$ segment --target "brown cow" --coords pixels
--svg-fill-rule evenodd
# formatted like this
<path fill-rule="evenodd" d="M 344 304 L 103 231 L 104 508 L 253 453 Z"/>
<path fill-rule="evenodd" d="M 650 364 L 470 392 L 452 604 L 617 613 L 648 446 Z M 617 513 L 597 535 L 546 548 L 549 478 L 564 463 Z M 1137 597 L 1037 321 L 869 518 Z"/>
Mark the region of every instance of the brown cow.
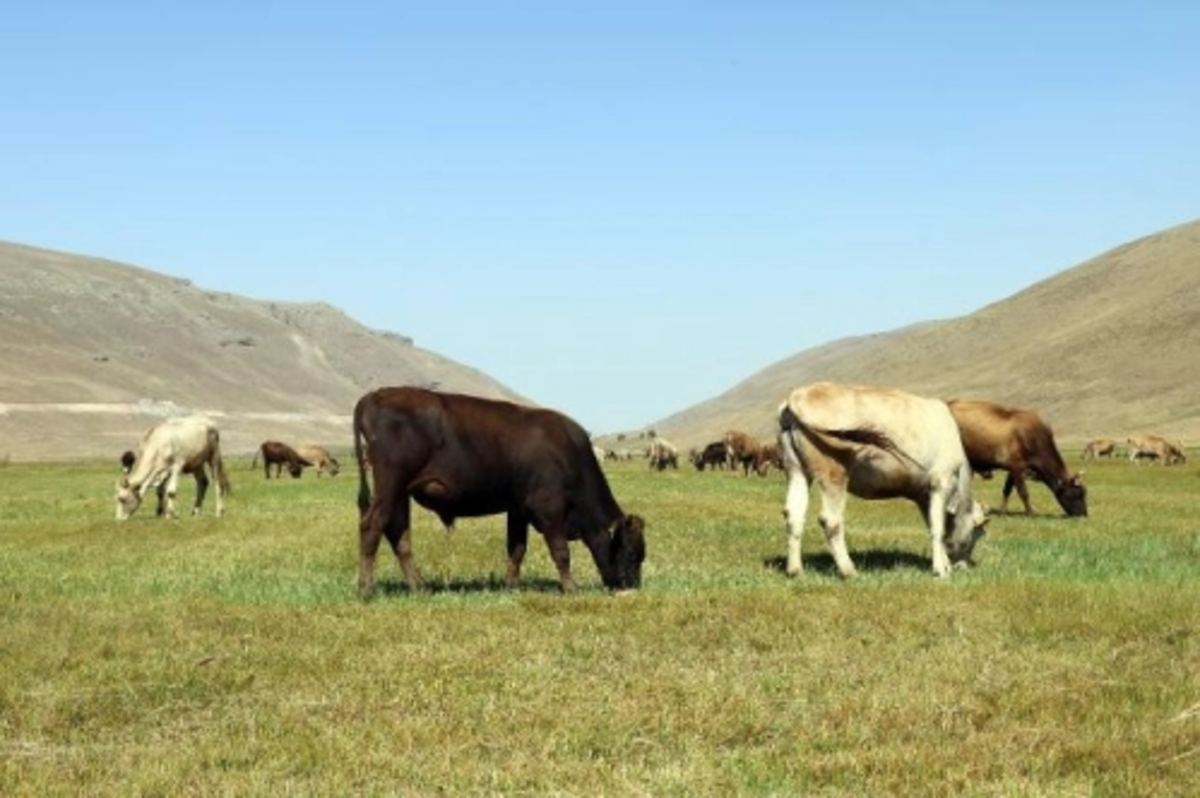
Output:
<path fill-rule="evenodd" d="M 784 466 L 782 456 L 782 452 L 778 442 L 761 442 L 757 457 L 754 466 L 756 472 L 761 476 L 766 476 L 772 467 L 783 470 Z"/>
<path fill-rule="evenodd" d="M 299 478 L 304 467 L 312 466 L 313 462 L 300 456 L 293 448 L 286 444 L 278 441 L 270 440 L 263 442 L 252 459 L 251 468 L 256 468 L 260 454 L 263 460 L 264 474 L 267 479 L 271 479 L 271 466 L 275 465 L 275 477 L 280 479 L 282 470 L 285 464 L 292 478 Z"/>
<path fill-rule="evenodd" d="M 326 448 L 311 443 L 298 448 L 297 453 L 301 458 L 316 466 L 316 474 L 319 479 L 323 472 L 328 472 L 331 477 L 337 476 L 340 472 L 340 465 L 336 458 L 332 457 Z"/>
<path fill-rule="evenodd" d="M 462 395 L 409 387 L 380 388 L 363 396 L 355 406 L 353 423 L 355 452 L 359 468 L 360 553 L 359 588 L 364 597 L 372 594 L 375 558 L 381 538 L 387 537 L 411 590 L 421 590 L 422 582 L 412 556 L 411 499 L 436 514 L 448 529 L 460 518 L 507 513 L 508 586 L 517 586 L 531 525 L 543 535 L 558 571 L 562 590 L 567 593 L 576 587 L 570 568 L 569 541 L 583 539 L 607 588 L 639 588 L 645 551 L 644 522 L 640 516 L 625 514 L 615 499 L 585 432 L 576 422 L 555 411 Z M 367 482 L 363 454 L 368 445 L 373 461 L 374 498 Z"/>
<path fill-rule="evenodd" d="M 751 470 L 757 468 L 760 456 L 761 442 L 757 439 L 741 431 L 735 430 L 726 431 L 723 439 L 726 446 L 727 458 L 727 465 L 731 470 L 740 467 L 743 471 L 744 476 L 748 476 Z"/>
<path fill-rule="evenodd" d="M 1117 442 L 1110 438 L 1100 438 L 1089 441 L 1085 446 L 1082 453 L 1082 459 L 1095 459 L 1101 457 L 1113 457 L 1115 453 Z"/>
<path fill-rule="evenodd" d="M 1002 406 L 988 401 L 955 399 L 948 403 L 960 431 L 965 451 L 972 470 L 986 476 L 996 469 L 1007 471 L 1000 512 L 1006 514 L 1008 500 L 1015 486 L 1028 515 L 1033 513 L 1025 481 L 1028 474 L 1049 486 L 1067 516 L 1087 516 L 1086 489 L 1079 474 L 1069 474 L 1056 445 L 1051 429 L 1034 410 Z"/>
<path fill-rule="evenodd" d="M 1147 459 L 1153 462 L 1157 461 L 1165 465 L 1181 464 L 1186 463 L 1186 456 L 1182 442 L 1173 443 L 1158 435 L 1141 435 L 1131 437 L 1127 440 L 1129 451 L 1128 457 L 1131 463 L 1140 464 L 1141 459 Z"/>

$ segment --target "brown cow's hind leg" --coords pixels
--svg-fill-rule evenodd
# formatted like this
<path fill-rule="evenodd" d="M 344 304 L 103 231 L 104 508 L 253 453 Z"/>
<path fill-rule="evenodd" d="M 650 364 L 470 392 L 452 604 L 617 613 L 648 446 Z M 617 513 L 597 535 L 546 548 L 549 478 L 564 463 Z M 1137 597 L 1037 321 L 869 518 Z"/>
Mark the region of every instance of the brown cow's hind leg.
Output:
<path fill-rule="evenodd" d="M 528 538 L 528 522 L 525 518 L 514 512 L 509 512 L 507 520 L 507 550 L 509 561 L 506 577 L 506 584 L 511 589 L 519 588 L 521 566 L 527 550 Z"/>

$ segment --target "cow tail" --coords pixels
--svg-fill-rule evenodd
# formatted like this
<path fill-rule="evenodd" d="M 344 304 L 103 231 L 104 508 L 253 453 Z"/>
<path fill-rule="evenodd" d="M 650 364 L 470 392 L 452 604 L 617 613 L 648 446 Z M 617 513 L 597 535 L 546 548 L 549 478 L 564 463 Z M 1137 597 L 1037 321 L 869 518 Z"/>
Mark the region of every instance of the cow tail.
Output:
<path fill-rule="evenodd" d="M 371 503 L 371 492 L 366 477 L 363 444 L 363 426 L 364 404 L 361 399 L 355 406 L 353 422 L 354 453 L 358 468 L 359 478 L 358 506 L 361 518 L 365 517 Z"/>
<path fill-rule="evenodd" d="M 251 470 L 256 468 L 261 451 L 261 447 L 255 450 L 250 466 Z"/>

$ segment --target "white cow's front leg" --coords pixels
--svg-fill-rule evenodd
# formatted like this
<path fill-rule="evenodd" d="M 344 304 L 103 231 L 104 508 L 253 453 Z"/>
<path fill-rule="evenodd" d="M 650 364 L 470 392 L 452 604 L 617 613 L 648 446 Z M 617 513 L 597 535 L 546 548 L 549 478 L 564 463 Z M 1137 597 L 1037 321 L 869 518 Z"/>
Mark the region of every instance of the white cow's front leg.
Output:
<path fill-rule="evenodd" d="M 178 490 L 179 479 L 182 469 L 182 465 L 177 466 L 172 466 L 165 485 L 166 511 L 167 516 L 173 518 L 177 518 L 176 498 Z"/>
<path fill-rule="evenodd" d="M 788 533 L 786 571 L 789 576 L 799 575 L 802 571 L 801 551 L 803 531 L 809 498 L 809 485 L 801 470 L 789 470 L 784 514 Z"/>
<path fill-rule="evenodd" d="M 927 517 L 931 537 L 933 569 L 936 576 L 943 577 L 950 573 L 951 567 L 945 543 L 946 498 L 944 492 L 934 489 L 929 498 Z"/>

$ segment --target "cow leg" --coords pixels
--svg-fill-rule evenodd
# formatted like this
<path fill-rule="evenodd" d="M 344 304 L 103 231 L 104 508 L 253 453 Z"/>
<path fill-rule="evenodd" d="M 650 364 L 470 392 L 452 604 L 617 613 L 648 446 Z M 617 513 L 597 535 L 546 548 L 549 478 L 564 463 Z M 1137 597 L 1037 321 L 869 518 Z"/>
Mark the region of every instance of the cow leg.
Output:
<path fill-rule="evenodd" d="M 159 482 L 155 489 L 157 501 L 156 512 L 156 516 L 159 517 L 163 516 L 165 512 L 165 500 L 166 482 L 164 480 Z"/>
<path fill-rule="evenodd" d="M 1008 500 L 1015 486 L 1015 488 L 1023 504 L 1026 515 L 1032 515 L 1033 511 L 1026 482 L 1023 475 L 1015 471 L 1011 471 L 1006 478 L 1002 499 L 1001 512 L 1006 513 Z"/>
<path fill-rule="evenodd" d="M 803 570 L 801 556 L 802 538 L 810 491 L 809 483 L 803 473 L 796 469 L 789 469 L 784 514 L 788 535 L 787 547 L 786 570 L 787 575 L 794 576 L 801 574 Z"/>
<path fill-rule="evenodd" d="M 412 546 L 412 533 L 409 501 L 407 497 L 397 507 L 383 526 L 383 532 L 389 542 L 411 592 L 419 592 L 424 590 L 424 583 L 415 564 Z"/>
<path fill-rule="evenodd" d="M 166 514 L 173 518 L 177 518 L 176 499 L 178 488 L 179 478 L 182 468 L 182 464 L 177 464 L 172 466 L 164 486 L 160 486 L 160 490 L 165 486 L 166 506 Z"/>
<path fill-rule="evenodd" d="M 507 517 L 507 550 L 509 561 L 506 577 L 506 584 L 511 590 L 519 587 L 521 565 L 527 550 L 529 521 L 519 513 L 510 511 Z"/>
<path fill-rule="evenodd" d="M 578 589 L 570 569 L 570 555 L 568 541 L 564 524 L 557 524 L 543 532 L 552 559 L 557 567 L 560 579 L 560 586 L 563 593 L 571 593 Z M 602 556 L 596 558 L 598 563 L 602 560 Z"/>
<path fill-rule="evenodd" d="M 827 544 L 841 575 L 846 578 L 857 577 L 857 571 L 848 554 L 844 531 L 844 510 L 847 498 L 847 494 L 844 488 L 823 486 L 822 495 L 822 508 L 818 519 L 825 535 Z"/>
<path fill-rule="evenodd" d="M 951 567 L 945 543 L 946 497 L 943 490 L 935 489 L 930 492 L 927 506 L 923 508 L 931 538 L 932 550 L 932 563 L 935 576 L 944 577 L 950 573 Z"/>
<path fill-rule="evenodd" d="M 209 484 L 209 479 L 206 473 L 204 465 L 199 465 L 193 473 L 196 484 L 196 495 L 193 508 L 192 515 L 199 515 L 202 511 L 202 506 Z"/>

